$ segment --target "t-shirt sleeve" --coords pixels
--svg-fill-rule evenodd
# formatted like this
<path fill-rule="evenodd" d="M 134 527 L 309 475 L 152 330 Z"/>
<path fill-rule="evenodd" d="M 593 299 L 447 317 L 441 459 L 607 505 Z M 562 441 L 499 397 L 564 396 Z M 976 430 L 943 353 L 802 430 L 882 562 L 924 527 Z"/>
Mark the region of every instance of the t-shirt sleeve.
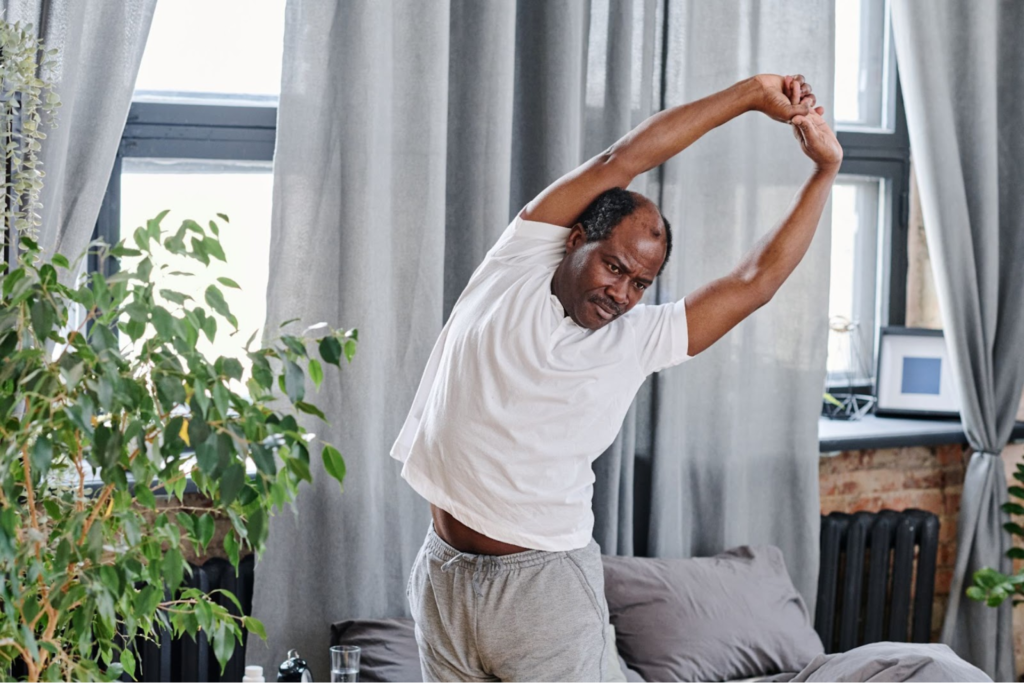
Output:
<path fill-rule="evenodd" d="M 643 371 L 648 374 L 682 363 L 693 358 L 688 355 L 688 327 L 686 315 L 685 298 L 673 303 L 658 305 L 638 305 L 628 314 L 627 319 L 631 322 L 636 338 L 638 360 Z"/>
<path fill-rule="evenodd" d="M 486 258 L 496 260 L 510 265 L 529 264 L 557 265 L 565 255 L 565 245 L 570 229 L 548 223 L 525 220 L 517 214 L 512 223 L 508 226 L 488 253 Z"/>

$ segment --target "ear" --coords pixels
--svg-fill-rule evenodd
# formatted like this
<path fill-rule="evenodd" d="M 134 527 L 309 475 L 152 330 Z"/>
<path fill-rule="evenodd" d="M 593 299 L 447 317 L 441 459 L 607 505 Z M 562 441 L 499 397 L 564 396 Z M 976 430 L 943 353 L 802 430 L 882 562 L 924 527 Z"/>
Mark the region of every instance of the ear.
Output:
<path fill-rule="evenodd" d="M 567 253 L 575 250 L 585 243 L 586 243 L 586 233 L 582 223 L 577 223 L 570 228 L 570 232 L 566 242 L 566 249 Z"/>

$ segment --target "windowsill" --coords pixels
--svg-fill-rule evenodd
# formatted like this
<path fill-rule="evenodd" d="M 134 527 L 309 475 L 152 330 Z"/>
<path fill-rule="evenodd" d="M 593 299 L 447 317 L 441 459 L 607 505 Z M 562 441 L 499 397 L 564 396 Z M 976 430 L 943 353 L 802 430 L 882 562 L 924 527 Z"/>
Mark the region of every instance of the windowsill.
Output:
<path fill-rule="evenodd" d="M 960 419 L 920 419 L 881 417 L 871 414 L 857 421 L 831 420 L 823 416 L 819 418 L 819 449 L 822 456 L 835 455 L 842 451 L 917 446 L 932 446 L 952 444 L 966 444 L 967 440 Z M 1011 434 L 1010 441 L 1024 440 L 1024 422 L 1017 422 Z"/>

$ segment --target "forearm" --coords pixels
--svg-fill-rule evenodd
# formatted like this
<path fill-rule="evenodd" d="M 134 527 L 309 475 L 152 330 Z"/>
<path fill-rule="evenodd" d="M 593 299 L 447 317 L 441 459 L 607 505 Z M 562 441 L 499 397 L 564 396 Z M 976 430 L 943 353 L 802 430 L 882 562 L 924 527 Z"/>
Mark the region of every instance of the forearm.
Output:
<path fill-rule="evenodd" d="M 754 79 L 749 78 L 721 91 L 696 101 L 667 109 L 652 115 L 615 143 L 610 150 L 612 157 L 625 166 L 633 177 L 658 166 L 680 152 L 712 129 L 754 108 L 758 100 L 760 90 Z"/>
<path fill-rule="evenodd" d="M 763 294 L 766 301 L 771 298 L 795 269 L 806 253 L 815 233 L 838 171 L 838 166 L 816 169 L 798 192 L 787 214 L 771 232 L 759 241 L 740 265 L 737 270 L 745 280 L 753 282 Z"/>

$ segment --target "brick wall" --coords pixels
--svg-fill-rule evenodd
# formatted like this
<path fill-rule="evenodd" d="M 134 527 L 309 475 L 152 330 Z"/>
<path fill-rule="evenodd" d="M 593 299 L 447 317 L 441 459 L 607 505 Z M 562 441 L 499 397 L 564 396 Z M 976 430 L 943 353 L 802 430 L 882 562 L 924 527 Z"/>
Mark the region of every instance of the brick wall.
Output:
<path fill-rule="evenodd" d="M 822 515 L 837 512 L 877 511 L 886 508 L 896 510 L 917 508 L 935 513 L 940 519 L 940 540 L 937 559 L 936 592 L 932 623 L 933 639 L 937 639 L 948 598 L 956 551 L 956 526 L 965 467 L 971 452 L 958 444 L 936 447 L 920 447 L 851 451 L 845 451 L 833 456 L 822 456 L 819 467 Z"/>
<path fill-rule="evenodd" d="M 940 518 L 940 540 L 937 559 L 936 592 L 933 609 L 932 630 L 933 640 L 937 641 L 945 613 L 956 554 L 957 519 L 964 475 L 971 452 L 965 445 L 848 451 L 833 456 L 823 456 L 819 462 L 821 513 L 875 511 L 885 508 L 899 510 L 914 507 L 935 513 Z M 1014 619 L 1015 656 L 1018 672 L 1024 672 L 1024 605 L 1015 608 Z M 1024 444 L 1011 444 L 1002 452 L 1007 480 L 1011 481 L 1016 465 L 1024 461 Z M 1024 418 L 1024 399 L 1018 418 Z"/>

